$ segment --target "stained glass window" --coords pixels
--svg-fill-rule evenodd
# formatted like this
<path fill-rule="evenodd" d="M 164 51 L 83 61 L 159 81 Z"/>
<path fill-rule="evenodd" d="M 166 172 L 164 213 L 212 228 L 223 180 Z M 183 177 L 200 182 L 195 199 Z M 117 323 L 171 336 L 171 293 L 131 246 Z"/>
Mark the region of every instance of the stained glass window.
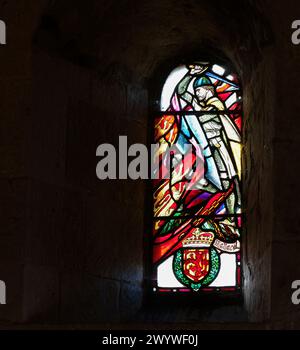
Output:
<path fill-rule="evenodd" d="M 152 242 L 153 272 L 153 292 L 187 292 L 236 291 L 240 289 L 241 281 L 241 235 L 242 229 L 241 168 L 242 95 L 237 75 L 224 66 L 207 62 L 194 62 L 190 64 L 179 66 L 170 73 L 163 87 L 160 103 L 160 110 L 154 118 L 154 133 L 155 143 L 159 145 L 153 157 L 158 175 L 153 181 L 153 238 Z M 189 166 L 184 165 L 187 158 Z"/>

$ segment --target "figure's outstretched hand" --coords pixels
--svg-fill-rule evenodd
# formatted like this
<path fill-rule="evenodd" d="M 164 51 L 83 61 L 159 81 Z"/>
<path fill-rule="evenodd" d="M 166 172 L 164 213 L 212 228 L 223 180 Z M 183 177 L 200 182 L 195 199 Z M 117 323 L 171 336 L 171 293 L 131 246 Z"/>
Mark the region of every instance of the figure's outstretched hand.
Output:
<path fill-rule="evenodd" d="M 188 68 L 190 72 L 191 75 L 199 75 L 205 71 L 206 69 L 206 67 L 202 65 L 196 64 L 191 64 L 193 65 L 189 65 Z"/>

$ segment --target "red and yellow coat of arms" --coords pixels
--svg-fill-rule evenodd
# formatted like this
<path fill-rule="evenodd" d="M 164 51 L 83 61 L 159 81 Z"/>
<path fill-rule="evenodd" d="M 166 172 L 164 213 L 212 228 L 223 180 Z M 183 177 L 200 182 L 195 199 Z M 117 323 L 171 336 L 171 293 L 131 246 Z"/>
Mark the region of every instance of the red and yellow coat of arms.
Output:
<path fill-rule="evenodd" d="M 174 271 L 177 278 L 182 284 L 188 286 L 194 290 L 197 291 L 203 286 L 210 284 L 216 277 L 219 271 L 220 261 L 217 251 L 211 246 L 214 239 L 214 234 L 211 232 L 202 232 L 198 229 L 196 229 L 191 237 L 184 240 L 182 244 L 182 248 L 175 253 L 174 263 Z"/>

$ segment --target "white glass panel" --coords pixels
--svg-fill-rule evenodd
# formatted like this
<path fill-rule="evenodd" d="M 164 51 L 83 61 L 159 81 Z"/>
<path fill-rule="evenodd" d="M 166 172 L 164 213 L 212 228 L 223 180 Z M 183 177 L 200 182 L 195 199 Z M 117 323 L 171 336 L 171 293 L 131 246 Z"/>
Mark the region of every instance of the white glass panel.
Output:
<path fill-rule="evenodd" d="M 174 274 L 173 271 L 173 258 L 174 256 L 172 255 L 162 263 L 158 266 L 157 277 L 157 279 L 158 287 L 165 288 L 177 288 L 184 287 L 177 279 Z"/>
<path fill-rule="evenodd" d="M 208 286 L 210 287 L 228 287 L 235 286 L 236 284 L 236 256 L 237 255 L 233 254 L 222 253 L 220 256 L 221 267 L 218 275 L 214 281 Z"/>
<path fill-rule="evenodd" d="M 214 66 L 213 64 L 212 70 L 213 72 L 221 76 L 225 73 L 225 69 L 224 68 L 220 66 L 215 64 Z"/>
<path fill-rule="evenodd" d="M 237 95 L 238 94 L 234 93 L 225 101 L 226 108 L 228 108 L 236 102 L 237 102 Z"/>
<path fill-rule="evenodd" d="M 168 77 L 165 83 L 162 91 L 161 100 L 161 110 L 163 111 L 167 110 L 170 105 L 170 101 L 174 91 L 174 89 L 180 81 L 188 71 L 186 67 L 182 65 L 173 70 Z"/>

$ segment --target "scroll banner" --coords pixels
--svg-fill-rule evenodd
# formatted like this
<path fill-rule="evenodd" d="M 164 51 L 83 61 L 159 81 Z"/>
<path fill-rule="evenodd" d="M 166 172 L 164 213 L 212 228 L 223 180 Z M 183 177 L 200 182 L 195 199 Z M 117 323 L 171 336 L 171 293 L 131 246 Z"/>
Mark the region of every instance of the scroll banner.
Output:
<path fill-rule="evenodd" d="M 214 247 L 222 251 L 230 253 L 235 253 L 240 251 L 240 243 L 241 242 L 237 241 L 234 243 L 226 243 L 221 241 L 217 239 L 216 239 L 213 245 L 214 245 Z"/>

